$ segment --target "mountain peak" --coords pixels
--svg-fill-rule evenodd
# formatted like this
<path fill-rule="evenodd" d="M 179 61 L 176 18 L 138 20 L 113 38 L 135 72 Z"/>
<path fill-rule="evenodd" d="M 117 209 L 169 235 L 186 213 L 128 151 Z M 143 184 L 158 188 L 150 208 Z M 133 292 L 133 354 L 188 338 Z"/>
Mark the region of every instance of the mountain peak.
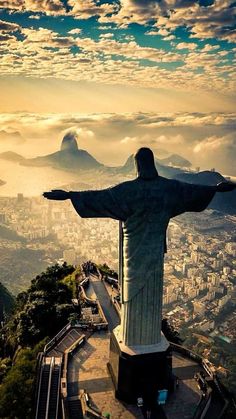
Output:
<path fill-rule="evenodd" d="M 173 154 L 169 156 L 160 160 L 159 158 L 160 163 L 166 165 L 170 166 L 183 167 L 191 167 L 191 164 L 188 160 L 177 154 Z"/>
<path fill-rule="evenodd" d="M 70 132 L 64 135 L 61 145 L 61 151 L 68 151 L 73 152 L 78 150 L 78 146 L 76 138 L 76 134 L 72 132 Z"/>

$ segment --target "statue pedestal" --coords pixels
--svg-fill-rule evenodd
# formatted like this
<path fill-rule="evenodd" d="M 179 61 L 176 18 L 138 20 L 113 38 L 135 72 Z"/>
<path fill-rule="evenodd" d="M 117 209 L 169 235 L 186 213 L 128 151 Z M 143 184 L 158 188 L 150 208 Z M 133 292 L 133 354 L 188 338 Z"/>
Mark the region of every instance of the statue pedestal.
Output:
<path fill-rule="evenodd" d="M 158 390 L 166 389 L 170 389 L 172 378 L 172 361 L 170 345 L 162 333 L 160 344 L 153 345 L 144 345 L 129 347 L 125 346 L 119 339 L 119 326 L 113 330 L 110 339 L 110 353 L 108 367 L 115 389 L 115 394 L 117 398 L 129 403 L 136 403 L 139 396 L 151 403 L 153 400 L 157 401 L 158 394 Z"/>

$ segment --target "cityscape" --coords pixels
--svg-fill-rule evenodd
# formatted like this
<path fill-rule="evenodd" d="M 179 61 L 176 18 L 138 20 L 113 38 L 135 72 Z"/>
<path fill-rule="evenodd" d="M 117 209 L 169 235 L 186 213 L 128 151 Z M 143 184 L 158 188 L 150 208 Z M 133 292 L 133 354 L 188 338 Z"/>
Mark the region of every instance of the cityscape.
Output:
<path fill-rule="evenodd" d="M 204 332 L 213 337 L 218 336 L 229 344 L 236 339 L 235 324 L 235 311 L 233 303 L 235 299 L 236 248 L 235 239 L 236 231 L 235 227 L 236 217 L 222 214 L 212 210 L 207 210 L 202 214 L 193 214 L 189 213 L 171 220 L 168 230 L 167 239 L 168 252 L 165 257 L 165 266 L 163 306 L 163 316 L 167 317 L 176 330 L 185 329 L 187 324 L 189 330 Z M 19 252 L 27 250 L 38 255 L 38 261 L 30 268 L 27 279 L 24 270 L 24 260 L 22 260 L 22 274 L 15 280 L 14 262 L 3 282 L 14 295 L 28 287 L 33 275 L 39 274 L 44 267 L 65 261 L 73 265 L 78 265 L 87 260 L 92 260 L 95 264 L 106 263 L 111 269 L 118 270 L 118 222 L 108 219 L 83 219 L 78 217 L 69 200 L 63 203 L 46 201 L 42 197 L 26 198 L 20 192 L 16 198 L 0 198 L 0 224 L 6 228 L 5 238 L 1 238 L 1 252 Z M 220 313 L 227 308 L 227 314 L 222 317 Z M 4 273 L 4 260 L 2 256 L 2 268 Z"/>

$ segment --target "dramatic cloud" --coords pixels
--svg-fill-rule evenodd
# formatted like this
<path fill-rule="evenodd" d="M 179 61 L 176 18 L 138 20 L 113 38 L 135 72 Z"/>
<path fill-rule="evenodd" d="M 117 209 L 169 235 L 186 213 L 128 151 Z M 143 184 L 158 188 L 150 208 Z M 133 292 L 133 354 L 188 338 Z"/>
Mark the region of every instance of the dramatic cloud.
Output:
<path fill-rule="evenodd" d="M 217 170 L 227 175 L 232 175 L 236 176 L 235 161 L 236 149 L 236 145 L 235 132 L 222 136 L 220 136 L 217 134 L 207 137 L 197 143 L 194 148 L 194 152 L 196 157 L 194 161 L 199 161 L 202 165 L 206 166 L 207 162 L 211 164 Z"/>
<path fill-rule="evenodd" d="M 81 33 L 83 31 L 81 29 L 77 28 L 70 30 L 68 33 L 72 35 L 77 35 Z"/>
<path fill-rule="evenodd" d="M 74 45 L 74 40 L 70 37 L 63 37 L 59 35 L 59 34 L 48 29 L 40 28 L 37 30 L 27 28 L 23 28 L 25 29 L 22 29 L 22 34 L 26 36 L 25 37 L 24 41 L 22 42 L 23 46 L 27 45 L 38 44 L 40 48 L 57 47 L 72 46 Z"/>
<path fill-rule="evenodd" d="M 44 13 L 48 15 L 56 15 L 65 14 L 66 11 L 64 6 L 63 1 L 59 0 L 0 0 L 0 8 L 7 8 L 13 10 L 17 10 L 22 12 L 27 11 L 36 12 L 40 12 Z"/>
<path fill-rule="evenodd" d="M 107 38 L 111 38 L 115 35 L 112 33 L 103 33 L 105 34 L 100 34 L 100 38 L 109 39 Z"/>
<path fill-rule="evenodd" d="M 41 16 L 39 15 L 30 15 L 29 18 L 30 19 L 40 20 Z"/>
<path fill-rule="evenodd" d="M 167 52 L 161 49 L 154 48 L 148 47 L 142 47 L 138 45 L 135 41 L 127 42 L 119 42 L 115 40 L 110 40 L 102 39 L 101 41 L 97 42 L 89 38 L 77 38 L 77 45 L 85 50 L 95 52 L 99 52 L 105 54 L 121 55 L 133 59 L 147 59 L 151 61 L 160 62 L 174 62 L 179 61 L 183 58 L 181 55 L 174 53 Z"/>
<path fill-rule="evenodd" d="M 162 115 L 149 115 L 139 120 L 139 124 L 147 128 L 166 127 L 193 127 L 220 126 L 224 127 L 225 126 L 230 127 L 235 130 L 236 126 L 236 123 L 234 119 L 234 114 L 213 113 L 209 114 L 195 113 L 182 113 L 174 115 L 166 113 Z"/>
<path fill-rule="evenodd" d="M 5 146 L 3 145 L 7 144 L 7 146 L 12 145 L 12 146 L 17 145 L 24 143 L 24 140 L 21 134 L 17 131 L 7 130 L 2 130 L 4 129 L 0 130 L 0 142 L 1 146 Z"/>
<path fill-rule="evenodd" d="M 232 41 L 236 39 L 235 24 L 235 2 L 232 0 L 215 0 L 209 6 L 199 5 L 198 1 L 181 2 L 177 1 L 162 1 L 162 7 L 163 15 L 168 9 L 169 15 L 163 22 L 163 18 L 157 19 L 157 24 L 163 24 L 168 29 L 172 30 L 178 27 L 183 26 L 187 27 L 195 38 L 217 38 Z"/>
<path fill-rule="evenodd" d="M 151 0 L 147 1 L 125 0 L 121 0 L 119 12 L 107 17 L 100 17 L 101 22 L 113 22 L 124 27 L 132 23 L 146 24 L 155 21 L 154 25 L 159 28 L 159 33 L 164 35 L 167 31 L 172 31 L 179 27 L 186 27 L 192 33 L 192 37 L 203 38 L 217 38 L 231 41 L 235 40 L 235 4 L 234 0 L 216 0 L 208 5 L 200 5 L 198 0 L 189 1 L 169 0 L 157 1 Z"/>
<path fill-rule="evenodd" d="M 206 44 L 202 50 L 201 52 L 211 52 L 216 50 L 220 48 L 220 46 L 218 45 L 214 45 Z M 227 54 L 229 52 L 227 51 L 223 51 Z"/>
<path fill-rule="evenodd" d="M 100 5 L 94 0 L 68 0 L 68 4 L 71 8 L 69 12 L 69 14 L 73 15 L 75 18 L 80 19 L 87 19 L 93 16 L 99 16 L 102 21 L 102 16 L 106 17 L 108 15 L 112 14 L 118 10 L 118 7 L 116 2 L 112 3 L 108 3 L 100 4 Z"/>
<path fill-rule="evenodd" d="M 200 113 L 182 113 L 141 113 L 119 114 L 35 114 L 28 113 L 6 114 L 0 115 L 0 130 L 5 136 L 1 144 L 5 151 L 8 143 L 10 148 L 22 155 L 42 155 L 58 150 L 65 134 L 73 132 L 77 139 L 79 148 L 85 149 L 95 156 L 99 161 L 111 165 L 123 164 L 129 155 L 133 153 L 141 146 L 151 147 L 157 156 L 176 153 L 181 155 L 193 163 L 193 166 L 199 166 L 203 169 L 209 169 L 213 167 L 224 174 L 235 175 L 235 154 L 236 150 L 235 133 L 235 114 L 215 113 L 206 114 Z M 14 133 L 20 138 L 25 138 L 25 143 L 10 142 L 10 133 Z"/>
<path fill-rule="evenodd" d="M 229 135 L 230 136 L 219 137 L 215 135 L 214 136 L 208 137 L 204 139 L 195 146 L 193 150 L 196 153 L 206 152 L 210 152 L 215 151 L 221 148 L 223 149 L 224 148 L 230 146 L 234 147 L 236 150 L 236 139 L 234 139 Z"/>
<path fill-rule="evenodd" d="M 176 45 L 176 49 L 180 50 L 185 49 L 193 50 L 197 48 L 197 44 L 195 43 L 189 43 L 183 42 L 181 43 L 180 43 Z"/>
<path fill-rule="evenodd" d="M 18 30 L 20 28 L 18 24 L 13 23 L 1 20 L 0 21 L 0 31 L 9 32 L 14 32 Z"/>
<path fill-rule="evenodd" d="M 157 27 L 160 35 L 167 36 L 178 27 L 185 27 L 190 32 L 192 37 L 201 39 L 210 38 L 216 38 L 232 42 L 236 40 L 235 19 L 235 0 L 214 0 L 209 4 L 200 3 L 198 0 L 187 1 L 173 0 L 121 0 L 118 2 L 117 0 L 101 3 L 94 0 L 68 0 L 65 2 L 62 0 L 0 0 L 0 8 L 4 8 L 23 12 L 26 11 L 38 13 L 39 12 L 54 16 L 63 15 L 70 15 L 77 19 L 88 19 L 91 17 L 96 16 L 101 23 L 109 23 L 113 22 L 123 28 L 132 23 L 137 23 L 143 25 L 152 25 Z"/>
<path fill-rule="evenodd" d="M 163 40 L 168 41 L 175 39 L 176 39 L 175 35 L 169 35 L 165 37 L 164 36 Z"/>
<path fill-rule="evenodd" d="M 0 35 L 1 109 L 15 110 L 29 109 L 39 111 L 68 111 L 78 109 L 79 97 L 84 98 L 79 104 L 79 109 L 102 111 L 110 110 L 125 111 L 144 110 L 200 110 L 207 111 L 218 110 L 222 111 L 232 109 L 236 86 L 234 49 L 230 43 L 235 37 L 235 3 L 230 0 L 195 1 L 165 0 L 37 0 L 0 0 L 1 15 L 0 26 Z M 33 87 L 28 89 L 28 95 L 22 94 L 24 84 Z M 125 133 L 121 138 L 138 136 Z M 42 100 L 35 100 L 34 90 Z M 164 122 L 152 122 L 160 127 Z M 58 101 L 58 90 L 63 99 Z M 46 84 L 45 91 L 44 95 L 41 91 Z M 11 90 L 11 98 L 7 92 Z"/>
<path fill-rule="evenodd" d="M 131 137 L 127 136 L 125 137 L 122 139 L 121 139 L 120 143 L 123 144 L 133 143 L 137 142 L 137 137 Z"/>
<path fill-rule="evenodd" d="M 69 134 L 76 138 L 76 140 L 82 139 L 84 140 L 89 139 L 87 140 L 94 138 L 95 135 L 93 131 L 85 128 L 77 128 L 75 125 L 73 128 L 73 126 L 69 128 L 62 132 L 64 135 L 65 136 Z"/>
<path fill-rule="evenodd" d="M 157 144 L 165 145 L 170 146 L 177 144 L 182 144 L 184 143 L 184 139 L 182 135 L 178 134 L 174 136 L 168 136 L 162 135 L 156 138 L 156 140 L 155 140 Z"/>

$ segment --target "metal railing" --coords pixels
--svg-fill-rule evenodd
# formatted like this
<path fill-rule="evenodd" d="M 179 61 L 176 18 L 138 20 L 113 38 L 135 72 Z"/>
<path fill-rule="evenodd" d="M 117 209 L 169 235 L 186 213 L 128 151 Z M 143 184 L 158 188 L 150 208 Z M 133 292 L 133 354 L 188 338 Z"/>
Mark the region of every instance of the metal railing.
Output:
<path fill-rule="evenodd" d="M 61 364 L 56 364 L 54 361 L 50 383 L 49 401 L 48 405 L 47 414 L 47 419 L 57 419 L 58 417 L 58 412 L 60 393 L 60 389 L 61 369 Z"/>
<path fill-rule="evenodd" d="M 59 401 L 60 389 L 61 367 L 61 363 L 55 363 L 55 357 L 48 357 L 47 359 L 50 360 L 50 364 L 46 362 L 46 358 L 45 356 L 42 360 L 38 390 L 36 410 L 35 419 L 43 418 L 44 419 L 52 419 L 51 413 L 49 418 L 49 411 L 51 407 L 52 411 L 54 408 L 54 417 L 57 418 Z M 52 379 L 56 374 L 58 378 L 56 388 L 53 388 L 52 383 Z M 54 401 L 54 406 L 52 405 Z"/>
<path fill-rule="evenodd" d="M 52 373 L 54 365 L 54 357 L 52 357 L 50 365 L 50 370 L 49 375 L 48 386 L 47 397 L 46 410 L 45 415 L 45 419 L 48 419 L 48 417 L 49 404 L 50 398 L 51 385 L 52 377 Z"/>
<path fill-rule="evenodd" d="M 40 365 L 40 372 L 38 381 L 37 390 L 37 396 L 36 407 L 36 411 L 35 418 L 39 417 L 38 416 L 39 405 L 40 393 L 41 386 L 42 382 L 43 366 L 44 360 L 43 355 L 40 355 L 40 361 L 39 359 Z"/>
<path fill-rule="evenodd" d="M 62 412 L 62 419 L 66 419 L 68 416 L 68 398 L 67 400 L 68 394 L 67 371 L 68 367 L 68 361 L 69 355 L 72 355 L 75 350 L 81 345 L 83 344 L 86 339 L 85 335 L 81 335 L 69 348 L 67 348 L 63 356 L 62 374 L 61 379 L 61 396 L 62 396 L 61 400 Z"/>
<path fill-rule="evenodd" d="M 210 392 L 209 390 L 206 396 L 204 396 L 202 395 L 199 403 L 194 414 L 193 419 L 203 419 L 210 405 L 212 396 L 212 391 L 210 388 Z"/>
<path fill-rule="evenodd" d="M 72 326 L 71 323 L 68 323 L 59 331 L 57 335 L 56 335 L 45 345 L 44 349 L 44 353 L 48 352 L 58 341 Z"/>

